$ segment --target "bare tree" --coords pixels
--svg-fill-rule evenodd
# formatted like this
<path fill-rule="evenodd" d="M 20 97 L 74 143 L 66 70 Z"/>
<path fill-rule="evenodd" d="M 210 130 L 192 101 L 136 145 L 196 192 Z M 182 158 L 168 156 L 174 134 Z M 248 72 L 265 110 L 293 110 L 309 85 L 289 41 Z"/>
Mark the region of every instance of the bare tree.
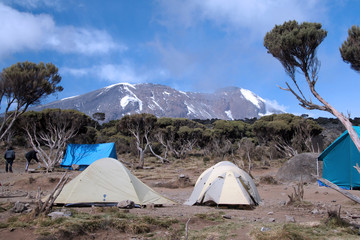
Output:
<path fill-rule="evenodd" d="M 244 152 L 247 158 L 248 162 L 248 173 L 251 174 L 252 164 L 252 157 L 251 159 L 252 152 L 255 148 L 255 143 L 250 139 L 246 137 L 245 137 L 241 139 L 239 145 Z"/>
<path fill-rule="evenodd" d="M 157 119 L 154 115 L 143 113 L 144 114 L 139 114 L 127 115 L 122 118 L 117 125 L 118 129 L 124 133 L 129 133 L 135 138 L 136 144 L 137 149 L 139 153 L 139 166 L 137 167 L 144 168 L 144 154 L 147 149 L 151 143 L 149 140 L 149 136 L 153 129 Z"/>
<path fill-rule="evenodd" d="M 158 131 L 154 136 L 157 141 L 162 145 L 165 150 L 164 151 L 164 157 L 162 157 L 163 160 L 168 161 L 167 156 L 168 158 L 169 147 L 164 138 L 164 133 L 162 131 Z"/>
<path fill-rule="evenodd" d="M 62 78 L 58 74 L 58 68 L 51 63 L 43 64 L 42 62 L 38 64 L 27 62 L 18 63 L 4 69 L 0 75 L 0 108 L 2 105 L 2 100 L 6 99 L 5 109 L 4 114 L 0 121 L 0 139 L 1 141 L 13 125 L 17 118 L 23 114 L 27 110 L 29 106 L 39 103 L 45 97 L 54 93 L 62 91 L 63 89 L 59 84 Z"/>
<path fill-rule="evenodd" d="M 46 167 L 47 171 L 51 171 L 57 163 L 61 161 L 68 141 L 74 137 L 83 126 L 91 120 L 88 117 L 81 113 L 74 110 L 49 109 L 39 113 L 37 112 L 28 112 L 22 116 L 21 124 L 33 149 L 38 152 L 39 157 Z"/>
<path fill-rule="evenodd" d="M 275 136 L 274 139 L 274 146 L 276 149 L 278 151 L 287 157 L 292 157 L 298 154 L 298 151 L 293 147 L 291 143 L 288 143 L 285 139 L 278 136 Z"/>
<path fill-rule="evenodd" d="M 233 149 L 231 141 L 225 137 L 220 137 L 214 136 L 208 146 L 209 149 L 210 147 L 210 152 L 211 152 L 216 156 L 221 157 L 221 159 L 224 159 L 227 154 L 229 154 L 230 151 L 231 153 Z"/>
<path fill-rule="evenodd" d="M 165 156 L 163 157 L 155 152 L 152 147 L 152 141 L 149 140 L 149 136 L 147 135 L 144 136 L 148 145 L 149 149 L 154 156 L 160 159 L 162 163 L 167 163 L 170 161 L 167 158 L 168 147 L 162 142 L 161 145 L 165 147 Z M 162 140 L 160 136 L 160 141 L 163 141 L 163 138 Z M 160 134 L 156 134 L 157 136 Z"/>
<path fill-rule="evenodd" d="M 292 81 L 292 85 L 285 81 L 287 87 L 282 89 L 291 92 L 297 99 L 302 107 L 309 110 L 313 110 L 315 109 L 328 112 L 337 117 L 347 130 L 356 147 L 360 152 L 360 140 L 348 117 L 338 111 L 322 98 L 315 88 L 318 78 L 318 74 L 320 67 L 320 62 L 316 56 L 316 50 L 327 35 L 327 31 L 323 30 L 320 23 L 312 23 L 306 22 L 299 24 L 295 21 L 288 21 L 281 25 L 276 25 L 271 31 L 267 33 L 264 39 L 264 45 L 267 49 L 269 53 L 279 60 Z M 304 91 L 296 78 L 296 73 L 298 71 L 304 74 L 306 82 L 311 93 L 320 103 L 314 103 L 311 98 L 305 96 Z"/>

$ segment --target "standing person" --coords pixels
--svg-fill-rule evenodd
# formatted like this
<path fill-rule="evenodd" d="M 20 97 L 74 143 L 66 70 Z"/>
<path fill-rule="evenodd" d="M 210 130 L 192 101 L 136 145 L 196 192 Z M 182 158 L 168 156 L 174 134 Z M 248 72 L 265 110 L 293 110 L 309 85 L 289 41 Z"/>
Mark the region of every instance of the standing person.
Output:
<path fill-rule="evenodd" d="M 6 169 L 5 167 L 6 172 L 10 171 L 11 173 L 13 172 L 12 169 L 12 165 L 15 158 L 15 153 L 12 147 L 10 146 L 6 151 L 4 155 L 4 157 L 6 161 Z"/>
<path fill-rule="evenodd" d="M 28 170 L 29 165 L 32 159 L 33 159 L 38 163 L 38 167 L 40 168 L 40 164 L 38 159 L 37 156 L 37 152 L 34 150 L 32 150 L 28 152 L 25 155 L 25 157 L 27 161 L 25 169 L 25 172 L 29 171 Z"/>

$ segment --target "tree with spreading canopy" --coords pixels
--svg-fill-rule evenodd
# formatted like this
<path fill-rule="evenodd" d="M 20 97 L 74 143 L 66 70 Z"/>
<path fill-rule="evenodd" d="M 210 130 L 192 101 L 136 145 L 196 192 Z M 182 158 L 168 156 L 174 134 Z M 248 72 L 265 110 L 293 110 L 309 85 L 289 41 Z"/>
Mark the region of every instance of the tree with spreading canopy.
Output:
<path fill-rule="evenodd" d="M 360 27 L 353 25 L 348 31 L 348 36 L 347 40 L 343 43 L 340 49 L 339 48 L 343 61 L 347 63 L 350 63 L 352 69 L 360 73 Z"/>
<path fill-rule="evenodd" d="M 318 74 L 320 67 L 320 62 L 317 57 L 316 54 L 317 47 L 320 45 L 327 35 L 327 31 L 323 29 L 321 23 L 314 23 L 304 22 L 300 24 L 294 20 L 286 22 L 281 25 L 277 25 L 269 32 L 265 36 L 264 41 L 264 45 L 268 52 L 281 62 L 286 72 L 292 80 L 292 84 L 285 82 L 287 87 L 282 89 L 291 92 L 305 109 L 312 110 L 316 109 L 329 112 L 338 118 L 348 131 L 351 138 L 359 151 L 360 151 L 360 140 L 348 117 L 338 111 L 320 96 L 315 87 L 318 80 Z M 304 90 L 296 77 L 297 72 L 303 73 L 307 84 L 311 93 L 320 103 L 314 103 L 310 97 L 306 97 Z"/>
<path fill-rule="evenodd" d="M 165 148 L 166 154 L 169 150 L 175 158 L 185 158 L 189 152 L 191 152 L 201 139 L 202 137 L 204 126 L 201 124 L 196 122 L 189 119 L 181 118 L 159 118 L 157 122 L 156 140 Z"/>
<path fill-rule="evenodd" d="M 106 117 L 105 118 L 105 113 L 100 112 L 96 112 L 91 116 L 97 121 L 104 121 Z M 99 123 L 95 123 L 95 128 L 96 130 L 96 126 L 100 124 Z"/>
<path fill-rule="evenodd" d="M 41 62 L 38 64 L 26 61 L 27 62 L 20 62 L 4 69 L 0 74 L 0 106 L 3 106 L 1 101 L 6 100 L 5 109 L 2 117 L 0 121 L 0 140 L 3 140 L 5 136 L 9 131 L 18 117 L 24 113 L 28 108 L 28 107 L 39 103 L 46 97 L 54 93 L 63 91 L 63 87 L 57 85 L 61 82 L 61 77 L 58 73 L 58 69 L 54 64 L 50 63 L 45 64 Z"/>
<path fill-rule="evenodd" d="M 299 152 L 310 151 L 314 152 L 315 148 L 312 143 L 314 138 L 322 132 L 322 127 L 312 120 L 290 114 L 274 114 L 272 115 L 264 116 L 257 120 L 253 125 L 253 131 L 259 142 L 263 146 L 274 147 L 282 156 L 291 157 L 298 154 Z"/>

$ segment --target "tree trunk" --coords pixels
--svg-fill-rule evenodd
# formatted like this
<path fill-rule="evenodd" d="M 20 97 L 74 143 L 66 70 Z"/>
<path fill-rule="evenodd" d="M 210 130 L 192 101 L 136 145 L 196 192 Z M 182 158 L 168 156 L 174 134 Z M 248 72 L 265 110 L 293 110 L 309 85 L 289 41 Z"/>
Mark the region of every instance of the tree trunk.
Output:
<path fill-rule="evenodd" d="M 154 152 L 150 144 L 149 147 L 149 148 L 152 154 L 156 157 L 160 159 L 162 163 L 169 163 L 169 159 L 168 161 L 167 159 L 162 157 Z M 165 155 L 166 157 L 166 154 Z"/>
<path fill-rule="evenodd" d="M 347 191 L 340 188 L 338 186 L 327 180 L 322 178 L 317 178 L 319 181 L 325 184 L 331 188 L 339 192 L 348 198 L 358 203 L 360 203 L 360 197 L 353 195 Z"/>
<path fill-rule="evenodd" d="M 311 91 L 314 96 L 326 107 L 327 111 L 334 115 L 336 117 L 337 117 L 347 130 L 349 134 L 349 135 L 359 152 L 360 152 L 360 139 L 353 126 L 349 119 L 339 112 L 326 101 L 319 95 L 315 89 L 315 82 L 311 81 L 309 76 L 310 75 L 306 74 L 306 79 L 309 85 Z"/>
<path fill-rule="evenodd" d="M 141 149 L 139 149 L 139 163 L 138 167 L 143 168 L 144 166 L 144 151 Z"/>

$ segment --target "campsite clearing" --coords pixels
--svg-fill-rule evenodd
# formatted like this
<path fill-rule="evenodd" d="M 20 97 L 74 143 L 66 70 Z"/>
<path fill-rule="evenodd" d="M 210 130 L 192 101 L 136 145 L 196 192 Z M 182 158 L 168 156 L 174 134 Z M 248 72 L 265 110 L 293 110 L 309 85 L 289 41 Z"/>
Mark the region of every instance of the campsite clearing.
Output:
<path fill-rule="evenodd" d="M 42 239 L 54 239 L 65 236 L 80 239 L 184 239 L 186 225 L 189 239 L 271 239 L 272 234 L 291 234 L 296 233 L 311 239 L 323 239 L 327 237 L 337 239 L 357 239 L 358 229 L 333 226 L 326 226 L 322 223 L 327 219 L 328 210 L 338 210 L 341 205 L 341 217 L 355 224 L 360 224 L 360 205 L 354 203 L 339 193 L 329 188 L 319 186 L 315 183 L 311 183 L 304 186 L 304 202 L 287 205 L 288 195 L 294 192 L 293 187 L 297 183 L 285 183 L 273 184 L 260 181 L 264 177 L 275 176 L 279 167 L 257 168 L 252 171 L 262 203 L 254 209 L 233 209 L 204 206 L 187 206 L 183 204 L 192 193 L 194 184 L 202 172 L 212 165 L 206 165 L 199 159 L 178 160 L 166 165 L 161 165 L 154 158 L 147 161 L 149 169 L 129 169 L 135 176 L 161 194 L 179 203 L 178 205 L 158 208 L 141 208 L 125 209 L 92 207 L 82 208 L 65 208 L 72 212 L 73 216 L 68 219 L 51 220 L 48 216 L 31 222 L 27 214 L 21 213 L 13 213 L 10 209 L 15 202 L 29 203 L 29 208 L 35 208 L 35 199 L 38 186 L 42 189 L 44 195 L 50 193 L 61 177 L 63 172 L 45 173 L 24 173 L 25 162 L 16 161 L 14 165 L 15 172 L 11 174 L 4 173 L 3 163 L 0 169 L 1 194 L 0 203 L 0 239 L 37 239 L 42 236 Z M 172 183 L 179 180 L 179 176 L 188 176 L 193 186 L 177 187 Z M 68 232 L 63 230 L 62 233 L 53 231 L 68 226 Z M 69 174 L 73 180 L 78 174 L 78 170 Z M 350 191 L 355 195 L 360 196 L 360 191 Z M 60 211 L 62 208 L 53 208 Z"/>

